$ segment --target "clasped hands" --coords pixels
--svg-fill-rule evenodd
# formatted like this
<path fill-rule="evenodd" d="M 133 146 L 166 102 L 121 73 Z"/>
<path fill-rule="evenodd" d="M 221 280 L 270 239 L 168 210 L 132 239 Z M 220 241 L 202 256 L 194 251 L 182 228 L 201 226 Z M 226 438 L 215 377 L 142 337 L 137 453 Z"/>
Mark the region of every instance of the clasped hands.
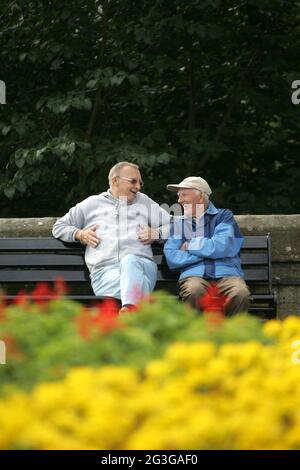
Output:
<path fill-rule="evenodd" d="M 150 227 L 140 227 L 137 233 L 138 237 L 138 240 L 144 245 L 148 245 L 153 243 L 154 241 L 159 239 L 159 231 L 158 229 L 154 229 Z"/>

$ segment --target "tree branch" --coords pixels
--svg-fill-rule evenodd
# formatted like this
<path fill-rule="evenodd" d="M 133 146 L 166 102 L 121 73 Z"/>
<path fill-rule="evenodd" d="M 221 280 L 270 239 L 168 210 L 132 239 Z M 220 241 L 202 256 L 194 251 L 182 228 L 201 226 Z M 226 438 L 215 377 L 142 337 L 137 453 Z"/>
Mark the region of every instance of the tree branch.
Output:
<path fill-rule="evenodd" d="M 107 0 L 103 0 L 103 5 L 102 3 L 103 8 L 102 27 L 102 39 L 100 55 L 100 68 L 103 68 L 104 66 L 105 55 L 107 39 L 107 6 L 108 2 Z M 96 94 L 96 95 L 92 112 L 90 118 L 86 134 L 87 139 L 90 140 L 95 124 L 98 111 L 101 100 L 101 91 L 99 87 Z"/>

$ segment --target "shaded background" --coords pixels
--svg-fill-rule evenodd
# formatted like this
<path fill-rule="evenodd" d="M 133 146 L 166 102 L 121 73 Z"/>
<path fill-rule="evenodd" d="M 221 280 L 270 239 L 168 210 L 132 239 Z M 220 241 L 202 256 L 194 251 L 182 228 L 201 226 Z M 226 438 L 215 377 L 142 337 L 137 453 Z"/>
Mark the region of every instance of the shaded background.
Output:
<path fill-rule="evenodd" d="M 78 0 L 72 4 L 59 1 L 1 1 L 0 34 L 0 79 L 6 81 L 7 105 L 0 105 L 0 217 L 59 216 L 81 199 L 107 189 L 108 169 L 118 161 L 129 160 L 139 164 L 146 183 L 144 191 L 159 202 L 173 203 L 176 197 L 165 190 L 165 185 L 191 175 L 200 175 L 208 180 L 213 190 L 212 201 L 220 207 L 228 207 L 238 214 L 296 213 L 300 210 L 298 183 L 300 179 L 299 152 L 300 107 L 291 104 L 292 81 L 300 78 L 299 64 L 300 2 L 283 0 L 192 0 L 188 1 Z"/>

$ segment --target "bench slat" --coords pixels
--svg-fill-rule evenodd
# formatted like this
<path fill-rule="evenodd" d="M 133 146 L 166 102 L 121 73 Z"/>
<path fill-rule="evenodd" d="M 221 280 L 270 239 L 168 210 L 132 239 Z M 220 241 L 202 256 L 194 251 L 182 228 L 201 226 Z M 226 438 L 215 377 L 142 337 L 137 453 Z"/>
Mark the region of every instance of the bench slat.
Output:
<path fill-rule="evenodd" d="M 66 243 L 51 237 L 36 238 L 32 237 L 26 237 L 22 238 L 0 238 L 0 251 L 27 251 L 31 250 L 52 251 L 64 251 L 69 248 L 70 249 L 83 251 L 84 248 L 78 243 Z"/>
<path fill-rule="evenodd" d="M 74 254 L 72 253 L 66 254 L 48 253 L 50 254 L 40 253 L 35 253 L 25 254 L 21 253 L 1 254 L 0 252 L 0 267 L 17 266 L 26 266 L 30 267 L 41 266 L 85 266 L 84 257 L 83 253 Z M 268 253 L 245 253 L 241 252 L 241 261 L 244 266 L 249 265 L 268 265 Z M 163 255 L 157 253 L 154 257 L 155 262 L 159 265 L 162 263 Z"/>
<path fill-rule="evenodd" d="M 243 266 L 248 265 L 263 265 L 267 266 L 269 260 L 268 253 L 264 252 L 258 253 L 245 253 L 241 252 L 241 262 Z M 157 264 L 161 264 L 163 258 L 163 254 L 154 254 L 154 259 Z"/>
<path fill-rule="evenodd" d="M 4 255 L 0 254 L 0 266 L 6 267 L 10 266 L 11 267 L 15 266 L 26 267 L 34 267 L 41 266 L 45 267 L 50 266 L 78 266 L 82 267 L 85 266 L 84 257 L 80 254 L 76 255 L 72 254 L 53 254 L 55 253 L 47 254 L 42 253 L 38 254 L 14 254 Z"/>
<path fill-rule="evenodd" d="M 268 265 L 269 259 L 268 253 L 267 252 L 255 253 L 246 253 L 242 251 L 240 255 L 241 263 L 243 266 L 248 265 Z"/>
<path fill-rule="evenodd" d="M 11 238 L 0 238 L 0 251 L 10 250 L 14 251 L 39 250 L 44 250 L 48 251 L 55 250 L 65 250 L 66 248 L 78 250 L 82 250 L 83 248 L 79 243 L 66 243 L 51 237 L 44 237 L 40 238 L 34 237 L 25 237 L 21 238 L 13 237 Z M 268 236 L 249 236 L 245 237 L 242 249 L 268 249 Z M 161 250 L 161 245 L 154 243 L 153 250 Z"/>
<path fill-rule="evenodd" d="M 101 296 L 89 295 L 74 295 L 70 296 L 68 295 L 64 295 L 63 298 L 69 300 L 88 301 L 95 301 L 95 302 L 99 301 L 103 301 L 106 297 Z M 38 298 L 41 301 L 46 301 L 53 300 L 53 296 L 41 295 L 39 295 Z M 7 295 L 6 294 L 5 299 L 9 301 L 13 301 L 16 297 L 15 295 Z"/>
<path fill-rule="evenodd" d="M 72 270 L 56 269 L 42 269 L 38 270 L 34 269 L 15 269 L 17 270 L 3 269 L 0 270 L 0 282 L 26 282 L 51 281 L 60 276 L 64 278 L 67 281 L 72 282 L 85 281 L 89 279 L 87 268 L 78 270 L 70 269 Z M 246 281 L 257 281 L 259 282 L 268 280 L 268 269 L 264 267 L 260 268 L 245 268 L 244 271 Z M 176 272 L 167 271 L 163 268 L 158 271 L 158 279 L 167 281 L 177 279 L 178 275 Z M 84 265 L 82 262 L 82 268 Z M 70 265 L 72 268 L 74 265 Z"/>
<path fill-rule="evenodd" d="M 61 277 L 67 282 L 83 282 L 90 281 L 88 272 L 83 270 L 79 271 L 71 270 L 29 270 L 26 271 L 22 270 L 0 270 L 0 283 L 24 283 L 47 282 L 53 282 L 56 278 Z"/>
<path fill-rule="evenodd" d="M 255 282 L 267 282 L 268 280 L 268 269 L 266 268 L 262 268 L 256 269 L 258 268 L 250 269 L 252 268 L 244 269 L 245 281 L 254 283 Z M 159 270 L 157 275 L 157 279 L 160 281 L 167 281 L 165 282 L 172 281 L 178 278 L 178 274 L 176 273 L 170 273 L 174 275 L 172 277 L 169 272 L 166 272 Z"/>
<path fill-rule="evenodd" d="M 243 246 L 242 244 L 242 249 L 266 249 L 268 248 L 269 240 L 269 236 L 246 236 L 244 239 Z"/>

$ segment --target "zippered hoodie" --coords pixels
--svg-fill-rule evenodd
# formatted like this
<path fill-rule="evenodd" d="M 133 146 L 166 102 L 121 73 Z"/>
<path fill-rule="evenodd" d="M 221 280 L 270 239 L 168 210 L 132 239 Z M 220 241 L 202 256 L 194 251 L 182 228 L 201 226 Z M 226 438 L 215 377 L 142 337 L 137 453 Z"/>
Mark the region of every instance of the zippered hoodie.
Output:
<path fill-rule="evenodd" d="M 143 245 L 138 239 L 138 232 L 140 228 L 149 226 L 160 230 L 161 238 L 168 239 L 170 220 L 170 215 L 155 202 L 143 193 L 137 193 L 134 202 L 128 203 L 126 198 L 115 198 L 109 190 L 98 195 L 91 196 L 71 208 L 69 212 L 55 222 L 52 232 L 54 237 L 67 242 L 75 242 L 75 232 L 79 229 L 86 229 L 96 225 L 96 233 L 101 240 L 96 248 L 86 246 L 85 259 L 88 269 L 92 273 L 104 266 L 118 262 L 127 254 L 133 254 L 153 260 L 153 255 L 151 245 Z"/>

